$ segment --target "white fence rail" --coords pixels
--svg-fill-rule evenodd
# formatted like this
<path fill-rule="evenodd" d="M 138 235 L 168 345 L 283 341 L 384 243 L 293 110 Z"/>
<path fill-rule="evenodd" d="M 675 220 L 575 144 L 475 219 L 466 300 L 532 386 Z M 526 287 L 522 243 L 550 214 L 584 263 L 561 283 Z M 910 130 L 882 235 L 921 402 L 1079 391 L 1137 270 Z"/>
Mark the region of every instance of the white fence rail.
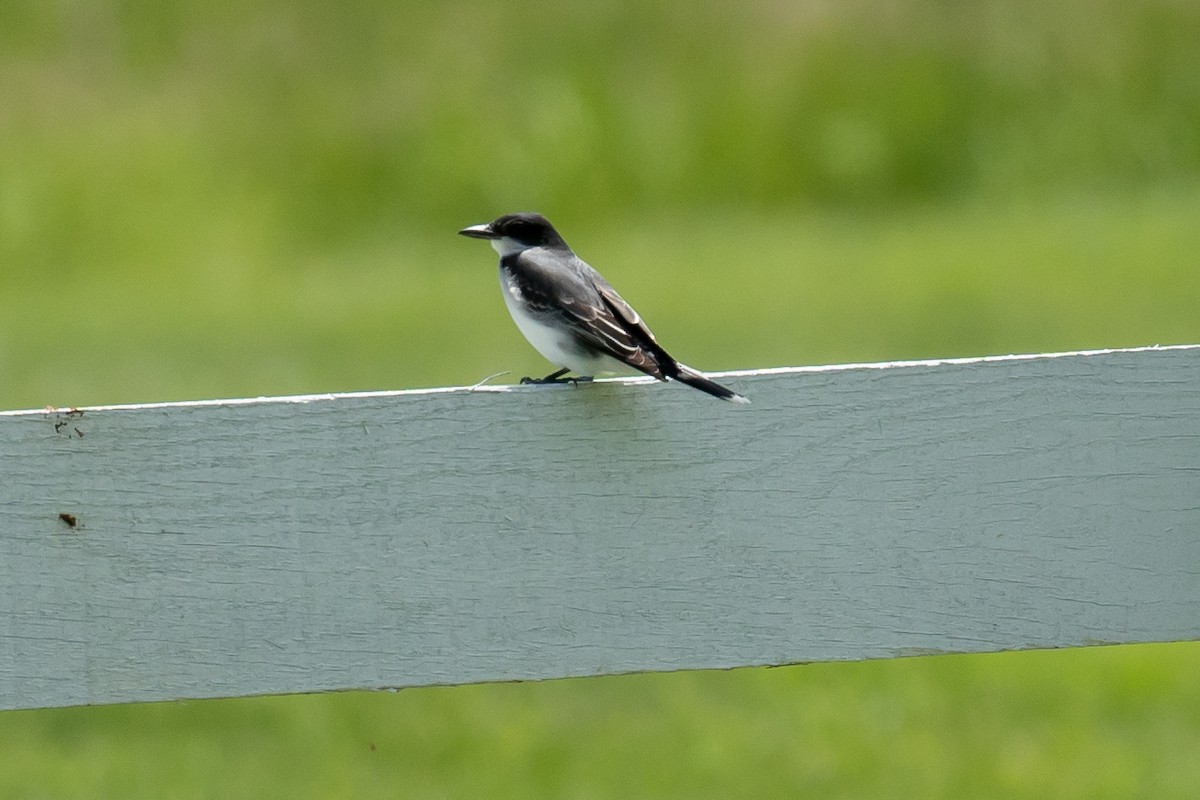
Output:
<path fill-rule="evenodd" d="M 678 385 L 608 382 L 582 387 L 500 387 L 0 413 L 0 709 L 401 686 L 1129 642 L 1200 639 L 1200 345 L 1116 351 L 746 372 L 728 378 L 754 405 L 734 407 Z"/>

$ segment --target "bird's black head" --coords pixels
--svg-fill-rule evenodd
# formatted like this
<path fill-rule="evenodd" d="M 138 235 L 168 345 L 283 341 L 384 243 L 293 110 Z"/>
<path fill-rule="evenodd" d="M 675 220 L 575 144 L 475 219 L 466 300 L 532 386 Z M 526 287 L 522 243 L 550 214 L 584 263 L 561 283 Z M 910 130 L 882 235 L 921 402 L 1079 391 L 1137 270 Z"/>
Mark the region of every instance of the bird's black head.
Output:
<path fill-rule="evenodd" d="M 540 214 L 531 212 L 521 212 L 504 215 L 487 224 L 471 226 L 459 231 L 460 235 L 476 238 L 495 240 L 508 240 L 521 249 L 535 247 L 566 247 L 565 242 L 547 219 Z"/>

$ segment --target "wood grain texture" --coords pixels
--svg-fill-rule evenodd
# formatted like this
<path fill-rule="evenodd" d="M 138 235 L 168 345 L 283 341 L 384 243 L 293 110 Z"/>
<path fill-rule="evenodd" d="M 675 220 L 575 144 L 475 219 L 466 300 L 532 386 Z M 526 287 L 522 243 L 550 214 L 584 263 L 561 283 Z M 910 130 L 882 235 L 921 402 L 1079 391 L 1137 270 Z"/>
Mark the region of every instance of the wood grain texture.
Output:
<path fill-rule="evenodd" d="M 1062 355 L 739 373 L 727 381 L 754 402 L 739 408 L 678 385 L 611 382 L 581 387 L 514 387 L 30 412 L 0 413 L 0 709 L 556 677 L 594 674 L 1200 638 L 1200 346 Z"/>

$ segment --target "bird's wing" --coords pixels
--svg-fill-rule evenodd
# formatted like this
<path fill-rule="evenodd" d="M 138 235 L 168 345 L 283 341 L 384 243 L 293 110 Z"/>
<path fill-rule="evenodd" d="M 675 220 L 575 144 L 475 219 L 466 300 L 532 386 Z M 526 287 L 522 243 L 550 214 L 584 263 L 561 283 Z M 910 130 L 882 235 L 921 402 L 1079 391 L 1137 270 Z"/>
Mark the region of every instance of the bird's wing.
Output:
<path fill-rule="evenodd" d="M 534 311 L 556 315 L 582 343 L 661 381 L 674 375 L 675 362 L 657 343 L 654 336 L 637 313 L 599 273 L 575 256 L 565 264 L 545 254 L 530 250 L 521 253 L 508 263 L 525 300 Z"/>
<path fill-rule="evenodd" d="M 574 319 L 573 329 L 585 342 L 632 367 L 663 381 L 673 372 L 674 361 L 658 344 L 653 334 L 635 311 L 602 276 L 590 269 L 584 277 L 594 290 L 594 299 L 587 303 L 563 303 L 564 307 Z"/>

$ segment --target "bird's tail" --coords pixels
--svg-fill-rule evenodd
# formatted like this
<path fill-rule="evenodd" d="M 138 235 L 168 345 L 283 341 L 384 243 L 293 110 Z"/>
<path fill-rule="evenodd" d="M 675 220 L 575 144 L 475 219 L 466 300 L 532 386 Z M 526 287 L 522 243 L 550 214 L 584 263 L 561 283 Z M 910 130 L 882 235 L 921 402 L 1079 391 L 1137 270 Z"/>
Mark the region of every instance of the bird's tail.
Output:
<path fill-rule="evenodd" d="M 693 387 L 720 399 L 741 404 L 749 404 L 749 400 L 736 392 L 707 378 L 699 372 L 682 364 L 678 364 L 676 373 L 669 376 L 673 379 Z"/>

